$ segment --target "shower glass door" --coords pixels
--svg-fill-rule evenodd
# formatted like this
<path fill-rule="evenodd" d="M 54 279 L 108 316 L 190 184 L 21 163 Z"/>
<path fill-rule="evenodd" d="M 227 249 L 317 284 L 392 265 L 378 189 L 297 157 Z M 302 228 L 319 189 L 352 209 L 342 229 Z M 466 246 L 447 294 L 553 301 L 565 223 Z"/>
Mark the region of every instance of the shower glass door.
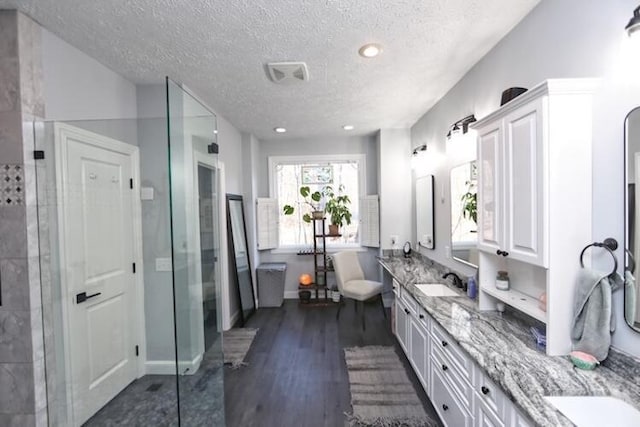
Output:
<path fill-rule="evenodd" d="M 166 79 L 168 124 L 171 215 L 176 359 L 178 402 L 180 422 L 181 426 L 224 426 L 223 361 L 220 315 L 219 210 L 219 171 L 217 163 L 216 126 L 216 116 L 196 99 L 171 80 Z"/>

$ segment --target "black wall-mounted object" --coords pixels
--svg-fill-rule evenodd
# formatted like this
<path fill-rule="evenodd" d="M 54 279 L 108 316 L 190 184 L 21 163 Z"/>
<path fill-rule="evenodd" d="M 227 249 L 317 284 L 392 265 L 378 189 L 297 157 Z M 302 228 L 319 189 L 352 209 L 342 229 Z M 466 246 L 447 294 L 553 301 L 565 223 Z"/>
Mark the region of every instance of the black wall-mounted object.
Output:
<path fill-rule="evenodd" d="M 211 154 L 218 154 L 219 152 L 219 146 L 217 143 L 213 142 L 207 146 L 208 153 Z"/>
<path fill-rule="evenodd" d="M 33 155 L 35 160 L 38 160 L 45 159 L 45 154 L 44 150 L 34 150 Z"/>

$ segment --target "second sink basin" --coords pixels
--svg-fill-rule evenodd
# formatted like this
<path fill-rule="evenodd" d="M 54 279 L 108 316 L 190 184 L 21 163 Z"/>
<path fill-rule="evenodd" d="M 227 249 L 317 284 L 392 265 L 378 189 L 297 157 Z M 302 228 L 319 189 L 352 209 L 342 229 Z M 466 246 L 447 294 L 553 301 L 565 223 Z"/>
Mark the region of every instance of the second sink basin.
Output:
<path fill-rule="evenodd" d="M 454 291 L 445 285 L 437 283 L 431 284 L 416 284 L 415 286 L 425 295 L 431 297 L 457 297 L 462 295 Z"/>
<path fill-rule="evenodd" d="M 630 405 L 623 401 L 614 397 L 600 396 L 557 396 L 550 397 L 548 396 L 544 398 L 574 423 L 578 427 L 596 427 L 605 426 L 628 427 L 636 427 L 640 425 L 640 412 Z"/>

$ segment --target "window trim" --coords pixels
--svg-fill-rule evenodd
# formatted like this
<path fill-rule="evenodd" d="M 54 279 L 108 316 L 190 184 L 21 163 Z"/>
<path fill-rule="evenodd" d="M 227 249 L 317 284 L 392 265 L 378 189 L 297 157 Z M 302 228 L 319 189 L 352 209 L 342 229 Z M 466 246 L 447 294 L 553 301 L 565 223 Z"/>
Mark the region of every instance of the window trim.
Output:
<path fill-rule="evenodd" d="M 358 198 L 361 199 L 367 194 L 366 189 L 366 155 L 361 153 L 355 154 L 315 155 L 268 156 L 269 197 L 277 200 L 278 204 L 280 203 L 276 189 L 276 168 L 278 164 L 322 163 L 326 163 L 346 161 L 353 162 L 355 161 L 358 165 Z M 356 249 L 365 248 L 361 245 L 359 233 L 359 239 L 357 243 L 337 244 L 327 244 L 327 251 L 346 249 Z M 297 251 L 306 247 L 305 245 L 278 245 L 277 249 L 272 249 L 273 252 L 287 253 L 291 251 Z"/>

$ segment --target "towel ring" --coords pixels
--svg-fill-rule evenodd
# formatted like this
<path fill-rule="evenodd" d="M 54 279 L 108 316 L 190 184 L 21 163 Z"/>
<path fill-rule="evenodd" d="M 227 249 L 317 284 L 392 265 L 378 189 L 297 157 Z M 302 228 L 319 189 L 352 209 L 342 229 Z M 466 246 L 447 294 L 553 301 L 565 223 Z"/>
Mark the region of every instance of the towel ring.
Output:
<path fill-rule="evenodd" d="M 613 259 L 614 263 L 614 267 L 610 275 L 616 274 L 618 267 L 618 261 L 616 256 L 613 251 L 617 249 L 618 245 L 617 241 L 611 238 L 607 238 L 604 242 L 595 242 L 588 245 L 583 249 L 580 255 L 580 264 L 584 269 L 583 256 L 586 250 L 591 247 L 600 247 L 606 249 L 611 255 Z"/>

